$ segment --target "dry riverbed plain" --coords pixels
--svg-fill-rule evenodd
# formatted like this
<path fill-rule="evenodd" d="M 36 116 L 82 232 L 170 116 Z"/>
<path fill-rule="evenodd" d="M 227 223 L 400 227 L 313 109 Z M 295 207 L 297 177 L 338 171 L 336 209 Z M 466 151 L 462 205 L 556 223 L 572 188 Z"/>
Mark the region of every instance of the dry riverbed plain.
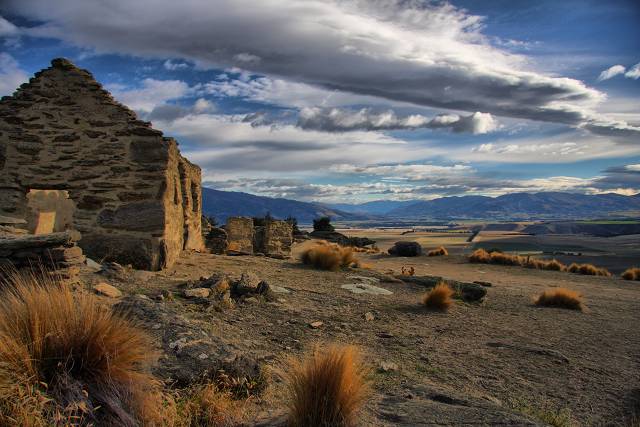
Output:
<path fill-rule="evenodd" d="M 176 362 L 169 374 L 160 372 L 160 377 L 180 377 L 180 366 L 211 361 L 218 357 L 212 349 L 224 347 L 226 354 L 244 356 L 258 361 L 266 374 L 265 389 L 244 402 L 246 425 L 280 425 L 286 410 L 286 395 L 281 373 L 287 357 L 300 356 L 315 346 L 333 342 L 359 345 L 371 370 L 372 394 L 361 414 L 361 426 L 497 425 L 630 426 L 640 406 L 640 284 L 615 277 L 607 278 L 495 265 L 469 264 L 464 255 L 468 248 L 467 234 L 401 233 L 387 230 L 361 233 L 376 239 L 383 250 L 398 240 L 417 240 L 427 249 L 443 245 L 451 251 L 448 257 L 397 258 L 384 254 L 357 254 L 367 267 L 334 272 L 312 270 L 298 262 L 299 253 L 312 242 L 296 243 L 292 259 L 282 260 L 249 256 L 236 257 L 194 253 L 185 255 L 173 268 L 158 273 L 130 271 L 119 278 L 84 272 L 85 286 L 106 280 L 124 293 L 123 298 L 103 298 L 110 304 L 144 302 L 145 310 L 138 320 L 155 338 L 161 353 L 160 366 L 169 359 Z M 425 289 L 417 285 L 382 281 L 379 273 L 400 272 L 403 267 L 414 267 L 416 275 L 435 275 L 457 280 L 491 282 L 486 298 L 480 305 L 457 301 L 448 313 L 426 312 L 418 303 Z M 185 283 L 220 273 L 238 278 L 244 272 L 253 272 L 279 291 L 274 299 L 252 298 L 238 302 L 234 308 L 218 311 L 200 301 L 182 297 Z M 582 293 L 587 310 L 583 312 L 533 306 L 533 297 L 553 287 L 565 287 Z M 361 283 L 370 284 L 389 291 L 386 295 L 354 293 L 342 286 Z"/>

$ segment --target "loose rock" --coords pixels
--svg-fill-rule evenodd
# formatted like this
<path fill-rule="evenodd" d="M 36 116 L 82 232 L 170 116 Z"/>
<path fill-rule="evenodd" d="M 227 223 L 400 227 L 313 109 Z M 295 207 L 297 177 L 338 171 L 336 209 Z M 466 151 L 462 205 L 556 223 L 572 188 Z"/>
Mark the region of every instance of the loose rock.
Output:
<path fill-rule="evenodd" d="M 118 298 L 123 295 L 121 291 L 115 287 L 106 283 L 102 282 L 93 287 L 94 291 L 99 294 L 112 298 Z"/>

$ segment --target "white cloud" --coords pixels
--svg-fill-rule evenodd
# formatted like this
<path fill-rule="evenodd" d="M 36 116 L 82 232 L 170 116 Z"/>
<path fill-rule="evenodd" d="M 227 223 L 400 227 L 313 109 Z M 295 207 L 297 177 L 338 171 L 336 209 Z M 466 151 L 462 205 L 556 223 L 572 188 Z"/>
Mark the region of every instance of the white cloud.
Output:
<path fill-rule="evenodd" d="M 19 31 L 17 27 L 13 24 L 1 16 L 0 17 L 0 37 L 14 36 L 18 34 Z"/>
<path fill-rule="evenodd" d="M 426 158 L 432 151 L 428 148 L 411 146 L 404 141 L 382 133 L 373 131 L 368 132 L 358 131 L 343 133 L 333 133 L 305 130 L 299 128 L 292 124 L 262 124 L 251 115 L 189 114 L 172 120 L 163 121 L 158 119 L 153 123 L 168 134 L 178 136 L 184 144 L 182 148 L 191 160 L 203 167 L 205 174 L 226 171 L 240 172 L 245 177 L 256 176 L 266 171 L 287 174 L 302 172 L 310 174 L 326 173 L 328 167 L 338 164 L 347 163 L 357 165 L 390 161 L 406 161 L 416 158 Z"/>
<path fill-rule="evenodd" d="M 549 76 L 527 69 L 527 58 L 496 47 L 482 33 L 482 18 L 446 3 L 390 1 L 338 0 L 300 2 L 292 0 L 218 0 L 213 8 L 209 0 L 190 0 L 187 5 L 178 2 L 153 0 L 96 2 L 58 1 L 55 9 L 43 9 L 39 0 L 8 0 L 8 10 L 46 23 L 28 30 L 30 34 L 59 38 L 83 47 L 90 47 L 102 52 L 118 52 L 150 57 L 183 58 L 193 61 L 199 66 L 240 67 L 265 75 L 340 91 L 436 108 L 473 112 L 480 111 L 496 115 L 557 122 L 576 125 L 591 114 L 594 106 L 604 99 L 604 94 L 575 79 Z M 171 16 L 171 26 L 163 24 Z"/>
<path fill-rule="evenodd" d="M 467 132 L 475 134 L 482 134 L 494 131 L 498 128 L 498 123 L 490 114 L 477 112 L 464 118 L 454 114 L 440 115 L 432 119 L 419 114 L 415 114 L 398 117 L 394 110 L 389 110 L 377 112 L 369 108 L 363 108 L 358 110 L 335 108 L 319 108 L 303 108 L 299 113 L 298 126 L 305 129 L 312 129 L 333 132 L 340 132 L 358 130 L 398 130 L 402 129 L 409 130 L 425 128 L 432 129 L 444 128 L 457 132 Z"/>
<path fill-rule="evenodd" d="M 601 72 L 598 78 L 598 81 L 602 81 L 610 79 L 615 76 L 617 75 L 624 74 L 626 69 L 624 66 L 620 65 L 615 65 Z"/>
<path fill-rule="evenodd" d="M 638 63 L 631 68 L 625 73 L 625 77 L 629 78 L 636 79 L 640 78 L 640 63 Z"/>
<path fill-rule="evenodd" d="M 179 62 L 170 60 L 166 60 L 163 64 L 164 68 L 168 70 L 173 71 L 187 69 L 189 68 L 189 64 L 183 62 Z"/>
<path fill-rule="evenodd" d="M 188 84 L 179 80 L 159 80 L 148 78 L 142 81 L 141 87 L 137 88 L 130 88 L 120 85 L 114 84 L 106 86 L 118 101 L 139 112 L 146 113 L 151 113 L 155 108 L 164 104 L 168 101 L 178 99 L 189 95 L 192 91 Z"/>
<path fill-rule="evenodd" d="M 26 82 L 29 80 L 29 76 L 20 67 L 17 61 L 10 55 L 6 53 L 0 52 L 0 96 L 11 95 L 21 84 Z"/>
<path fill-rule="evenodd" d="M 640 78 L 640 63 L 633 66 L 627 70 L 623 65 L 615 65 L 601 72 L 598 78 L 598 81 L 608 80 L 618 75 L 623 75 L 627 78 L 636 79 Z"/>
<path fill-rule="evenodd" d="M 448 158 L 460 161 L 511 163 L 570 163 L 599 158 L 610 158 L 640 155 L 640 147 L 636 144 L 628 144 L 616 142 L 614 137 L 587 134 L 578 130 L 545 138 L 535 137 L 520 138 L 507 141 L 496 141 L 480 144 L 469 149 L 468 147 L 453 148 L 448 151 Z"/>

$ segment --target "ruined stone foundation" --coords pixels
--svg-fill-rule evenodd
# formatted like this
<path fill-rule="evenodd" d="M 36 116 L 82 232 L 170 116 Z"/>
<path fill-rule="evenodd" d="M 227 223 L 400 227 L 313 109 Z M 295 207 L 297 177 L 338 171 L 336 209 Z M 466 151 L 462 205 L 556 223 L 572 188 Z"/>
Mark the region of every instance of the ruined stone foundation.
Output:
<path fill-rule="evenodd" d="M 51 67 L 39 72 L 11 96 L 0 99 L 0 215 L 27 220 L 30 233 L 48 233 L 74 229 L 81 233 L 79 245 L 87 256 L 98 261 L 115 261 L 142 269 L 158 270 L 172 265 L 183 249 L 200 250 L 203 246 L 201 228 L 201 170 L 180 155 L 177 142 L 151 127 L 150 123 L 139 120 L 134 112 L 115 101 L 87 71 L 78 68 L 65 59 L 54 59 Z"/>

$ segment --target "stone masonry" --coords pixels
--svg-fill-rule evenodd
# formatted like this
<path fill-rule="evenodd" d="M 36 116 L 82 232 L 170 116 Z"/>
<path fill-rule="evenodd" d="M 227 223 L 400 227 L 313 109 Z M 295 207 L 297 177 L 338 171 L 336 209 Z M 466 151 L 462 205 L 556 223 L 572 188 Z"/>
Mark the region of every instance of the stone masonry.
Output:
<path fill-rule="evenodd" d="M 233 255 L 253 255 L 253 250 L 254 230 L 252 218 L 244 217 L 229 217 L 224 227 L 227 234 L 228 245 L 227 248 L 227 253 Z"/>
<path fill-rule="evenodd" d="M 291 246 L 293 242 L 292 226 L 288 222 L 280 220 L 267 220 L 263 226 L 254 227 L 253 219 L 244 217 L 229 217 L 225 226 L 227 246 L 226 253 L 232 255 L 251 255 L 255 253 L 261 254 L 275 258 L 288 258 L 291 254 Z"/>
<path fill-rule="evenodd" d="M 49 232 L 59 232 L 63 226 L 80 231 L 81 238 L 78 244 L 87 256 L 99 261 L 110 260 L 142 269 L 158 270 L 172 265 L 182 250 L 201 250 L 203 246 L 201 227 L 201 170 L 180 155 L 177 142 L 151 127 L 150 123 L 139 120 L 134 112 L 115 101 L 87 71 L 78 68 L 66 59 L 54 59 L 51 67 L 39 72 L 11 96 L 0 99 L 0 215 L 29 220 L 31 231 L 45 228 Z M 52 206 L 64 206 L 64 211 L 57 212 Z M 53 194 L 53 190 L 65 192 L 64 196 Z M 49 212 L 38 212 L 46 205 Z M 38 218 L 46 219 L 46 223 L 38 223 Z M 55 219 L 62 214 L 66 220 Z"/>

